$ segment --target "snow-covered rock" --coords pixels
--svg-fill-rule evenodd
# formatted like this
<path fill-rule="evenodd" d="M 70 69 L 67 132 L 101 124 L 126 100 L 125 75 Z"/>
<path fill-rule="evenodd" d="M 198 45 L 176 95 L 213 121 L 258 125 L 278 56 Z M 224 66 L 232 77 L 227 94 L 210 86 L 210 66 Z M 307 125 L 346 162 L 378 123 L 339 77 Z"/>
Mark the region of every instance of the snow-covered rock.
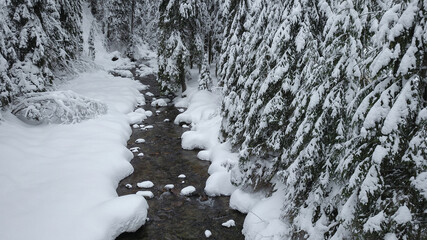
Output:
<path fill-rule="evenodd" d="M 209 230 L 205 230 L 205 232 L 204 233 L 206 238 L 210 238 L 208 237 L 212 236 L 212 232 Z"/>
<path fill-rule="evenodd" d="M 235 221 L 231 219 L 232 220 L 225 221 L 227 222 L 222 223 L 222 227 L 223 226 L 228 228 L 236 226 Z"/>
<path fill-rule="evenodd" d="M 148 198 L 153 198 L 154 196 L 154 194 L 150 191 L 139 191 L 135 194 L 138 195 Z"/>
<path fill-rule="evenodd" d="M 189 196 L 193 194 L 196 190 L 197 189 L 193 186 L 188 186 L 184 188 L 183 188 L 180 193 L 181 195 L 185 196 Z"/>
<path fill-rule="evenodd" d="M 155 185 L 150 181 L 142 181 L 144 182 L 137 183 L 137 186 L 140 188 L 151 188 Z"/>

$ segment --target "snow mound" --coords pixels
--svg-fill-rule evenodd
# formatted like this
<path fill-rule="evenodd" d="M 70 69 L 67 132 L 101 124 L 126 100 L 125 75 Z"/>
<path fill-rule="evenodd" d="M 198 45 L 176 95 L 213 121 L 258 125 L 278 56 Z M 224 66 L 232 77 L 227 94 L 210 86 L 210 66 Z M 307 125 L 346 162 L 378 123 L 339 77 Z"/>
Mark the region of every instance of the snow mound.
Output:
<path fill-rule="evenodd" d="M 187 175 L 181 174 L 177 177 L 183 179 L 187 177 L 185 176 Z"/>
<path fill-rule="evenodd" d="M 153 198 L 154 196 L 154 194 L 150 191 L 139 191 L 135 194 L 138 195 L 149 198 Z"/>
<path fill-rule="evenodd" d="M 140 113 L 142 112 L 132 112 L 127 114 L 129 120 L 129 124 L 136 124 L 140 123 L 145 120 L 146 120 L 148 116 L 144 113 L 146 112 Z"/>
<path fill-rule="evenodd" d="M 150 181 L 142 181 L 144 182 L 137 183 L 137 186 L 140 188 L 151 188 L 155 185 Z"/>
<path fill-rule="evenodd" d="M 185 196 L 189 196 L 193 194 L 196 190 L 194 186 L 188 186 L 184 188 L 183 188 L 180 193 L 181 195 Z"/>
<path fill-rule="evenodd" d="M 88 219 L 87 217 L 88 226 L 92 225 L 93 239 L 114 239 L 123 232 L 133 232 L 139 229 L 146 222 L 147 218 L 148 205 L 145 199 L 136 195 L 126 195 L 110 200 L 95 208 Z M 101 231 L 97 228 L 101 225 L 96 223 L 103 223 Z"/>
<path fill-rule="evenodd" d="M 224 195 L 228 196 L 232 194 L 237 188 L 233 185 L 232 184 L 230 180 L 230 173 L 226 171 L 222 171 L 224 172 L 216 172 L 211 175 L 207 180 L 206 184 L 205 191 L 208 196 L 217 196 Z"/>
<path fill-rule="evenodd" d="M 156 73 L 154 72 L 156 71 L 152 68 L 144 64 L 140 64 L 138 69 L 136 71 L 138 75 L 138 76 L 142 77 Z"/>
<path fill-rule="evenodd" d="M 114 69 L 115 70 L 111 70 L 108 72 L 114 76 L 117 76 L 125 78 L 133 78 L 133 76 L 132 72 L 128 70 L 124 70 Z"/>
<path fill-rule="evenodd" d="M 139 138 L 140 139 L 136 139 L 135 143 L 139 143 L 137 144 L 141 143 L 145 143 L 146 142 L 145 139 Z"/>
<path fill-rule="evenodd" d="M 229 228 L 232 227 L 236 226 L 235 221 L 233 220 L 229 220 L 227 221 L 223 223 L 222 222 L 222 226 Z"/>
<path fill-rule="evenodd" d="M 166 184 L 164 188 L 168 190 L 173 189 L 174 188 L 174 184 L 167 184 L 167 186 Z"/>
<path fill-rule="evenodd" d="M 67 124 L 74 123 L 78 123 L 84 120 L 94 118 L 100 115 L 106 114 L 108 109 L 107 105 L 97 100 L 80 95 L 70 90 L 65 91 L 58 91 L 35 93 L 29 93 L 19 98 L 17 103 L 13 105 L 12 113 L 25 122 L 30 124 L 51 123 L 57 123 L 55 124 L 63 123 Z"/>
<path fill-rule="evenodd" d="M 212 236 L 212 234 L 210 230 L 205 230 L 205 232 L 204 233 L 206 238 L 210 238 L 208 237 Z"/>
<path fill-rule="evenodd" d="M 231 208 L 237 210 L 242 213 L 248 213 L 257 203 L 262 198 L 257 195 L 248 193 L 240 189 L 236 189 L 232 194 L 230 198 L 230 202 L 229 204 Z"/>
<path fill-rule="evenodd" d="M 156 107 L 163 107 L 167 106 L 167 105 L 170 100 L 168 99 L 163 98 L 159 99 L 152 101 L 151 106 Z"/>

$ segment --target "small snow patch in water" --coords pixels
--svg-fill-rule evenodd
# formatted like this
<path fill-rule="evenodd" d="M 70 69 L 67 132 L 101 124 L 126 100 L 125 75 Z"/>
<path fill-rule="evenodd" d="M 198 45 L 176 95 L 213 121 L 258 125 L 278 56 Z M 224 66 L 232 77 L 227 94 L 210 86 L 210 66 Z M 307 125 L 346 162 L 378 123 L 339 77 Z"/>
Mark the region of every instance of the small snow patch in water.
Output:
<path fill-rule="evenodd" d="M 181 113 L 185 111 L 185 110 L 181 108 L 177 110 L 180 112 L 181 112 Z"/>
<path fill-rule="evenodd" d="M 174 185 L 172 184 L 167 184 L 167 186 L 166 184 L 164 188 L 168 190 L 175 188 L 174 187 Z"/>
<path fill-rule="evenodd" d="M 135 124 L 131 127 L 135 128 L 139 128 L 139 125 L 137 124 Z"/>
<path fill-rule="evenodd" d="M 155 95 L 154 94 L 150 92 L 147 92 L 144 94 L 151 97 Z"/>
<path fill-rule="evenodd" d="M 139 138 L 140 139 L 136 139 L 135 143 L 145 143 L 145 139 Z"/>
<path fill-rule="evenodd" d="M 209 238 L 212 234 L 210 230 L 205 230 L 204 235 L 205 233 L 206 238 Z"/>
<path fill-rule="evenodd" d="M 189 126 L 185 124 L 184 125 L 183 123 L 182 128 L 189 128 Z"/>
<path fill-rule="evenodd" d="M 137 183 L 137 186 L 140 188 L 150 188 L 154 186 L 154 184 L 150 181 L 142 181 L 144 182 Z"/>
<path fill-rule="evenodd" d="M 144 155 L 144 153 L 138 153 L 138 155 L 136 156 L 143 157 Z"/>
<path fill-rule="evenodd" d="M 133 188 L 132 187 L 132 185 L 130 184 L 126 184 L 125 187 L 129 189 Z"/>
<path fill-rule="evenodd" d="M 148 125 L 143 128 L 147 129 L 152 129 L 153 127 L 153 125 Z"/>
<path fill-rule="evenodd" d="M 183 188 L 180 193 L 180 194 L 185 196 L 189 196 L 196 191 L 195 187 L 193 186 L 188 186 L 184 188 Z"/>
<path fill-rule="evenodd" d="M 164 122 L 170 122 L 170 119 L 164 119 Z"/>
<path fill-rule="evenodd" d="M 222 223 L 222 227 L 223 226 L 228 228 L 236 226 L 235 223 L 235 221 L 233 220 L 229 220 L 226 222 Z"/>
<path fill-rule="evenodd" d="M 185 176 L 187 175 L 181 174 L 177 177 L 183 179 L 187 177 Z"/>
<path fill-rule="evenodd" d="M 135 194 L 138 195 L 145 197 L 152 198 L 154 197 L 154 194 L 150 191 L 139 191 Z"/>

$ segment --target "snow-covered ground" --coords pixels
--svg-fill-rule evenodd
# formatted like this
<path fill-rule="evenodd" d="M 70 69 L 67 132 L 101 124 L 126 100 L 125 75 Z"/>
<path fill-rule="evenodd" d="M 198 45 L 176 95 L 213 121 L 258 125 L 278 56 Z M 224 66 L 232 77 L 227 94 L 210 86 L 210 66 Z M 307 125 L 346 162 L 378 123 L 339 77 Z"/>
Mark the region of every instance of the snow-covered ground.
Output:
<path fill-rule="evenodd" d="M 136 195 L 117 197 L 116 188 L 119 181 L 134 171 L 129 162 L 134 155 L 126 148 L 126 143 L 131 133 L 129 118 L 126 113 L 131 112 L 140 99 L 139 86 L 134 80 L 114 77 L 101 70 L 81 75 L 67 84 L 59 87 L 62 90 L 71 90 L 81 95 L 101 101 L 108 105 L 108 114 L 76 124 L 63 125 L 59 124 L 33 126 L 24 123 L 9 113 L 3 113 L 5 121 L 0 124 L 0 213 L 0 239 L 82 239 L 99 240 L 113 239 L 123 231 L 134 231 L 145 223 L 148 205 L 143 197 Z"/>
<path fill-rule="evenodd" d="M 238 163 L 238 154 L 231 151 L 231 147 L 229 143 L 219 143 L 220 126 L 222 119 L 220 115 L 221 95 L 216 86 L 212 92 L 206 91 L 201 91 L 197 89 L 197 71 L 192 71 L 192 77 L 193 81 L 190 81 L 186 93 L 187 97 L 183 98 L 179 97 L 174 100 L 174 103 L 177 108 L 186 108 L 186 110 L 177 116 L 174 123 L 179 124 L 184 122 L 191 125 L 191 131 L 185 132 L 182 136 L 182 147 L 189 150 L 196 149 L 202 149 L 198 154 L 198 159 L 210 161 L 211 164 L 208 170 L 210 176 L 207 180 L 204 191 L 210 196 L 217 196 L 221 195 L 230 196 L 230 207 L 239 211 L 247 214 L 244 223 L 242 232 L 247 239 L 286 239 L 286 234 L 288 231 L 288 226 L 281 217 L 282 200 L 285 193 L 282 190 L 280 181 L 276 183 L 276 191 L 269 197 L 264 197 L 264 195 L 255 193 L 248 193 L 241 189 L 231 184 L 231 169 L 237 167 Z M 215 85 L 217 81 L 213 79 Z"/>

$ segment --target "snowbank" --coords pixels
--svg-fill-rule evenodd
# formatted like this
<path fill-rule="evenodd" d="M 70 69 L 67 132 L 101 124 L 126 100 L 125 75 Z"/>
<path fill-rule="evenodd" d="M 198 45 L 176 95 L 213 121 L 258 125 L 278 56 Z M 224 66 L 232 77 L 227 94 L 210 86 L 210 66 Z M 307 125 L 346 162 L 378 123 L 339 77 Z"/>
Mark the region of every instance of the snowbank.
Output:
<path fill-rule="evenodd" d="M 0 206 L 0 239 L 36 239 L 53 240 L 64 239 L 98 240 L 113 239 L 123 231 L 134 231 L 146 222 L 148 204 L 142 196 L 133 195 L 117 197 L 116 188 L 119 181 L 134 171 L 129 162 L 134 155 L 126 148 L 126 143 L 131 133 L 130 120 L 127 115 L 141 100 L 137 82 L 123 78 L 116 78 L 103 71 L 86 73 L 62 86 L 59 90 L 71 90 L 83 96 L 105 103 L 108 107 L 108 113 L 96 118 L 69 125 L 43 125 L 37 126 L 27 125 L 8 112 L 3 115 L 4 120 L 0 126 Z"/>

